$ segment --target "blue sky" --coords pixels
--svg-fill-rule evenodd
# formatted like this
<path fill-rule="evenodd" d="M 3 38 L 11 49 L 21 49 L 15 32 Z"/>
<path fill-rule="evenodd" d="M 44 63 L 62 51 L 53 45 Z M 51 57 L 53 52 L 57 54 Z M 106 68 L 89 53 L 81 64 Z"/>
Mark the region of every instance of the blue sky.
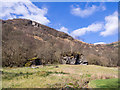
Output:
<path fill-rule="evenodd" d="M 29 2 L 31 1 L 25 2 L 18 0 L 20 2 L 10 2 L 9 5 L 5 3 L 2 4 L 2 10 L 1 12 L 3 13 L 0 17 L 3 19 L 22 18 L 25 18 L 33 20 L 46 25 L 63 32 L 67 33 L 73 37 L 77 39 L 81 40 L 88 43 L 109 43 L 113 42 L 118 41 L 118 35 L 117 31 L 118 31 L 117 15 L 118 7 L 118 3 L 116 2 L 74 2 Z M 4 8 L 7 11 L 5 12 L 4 13 Z"/>

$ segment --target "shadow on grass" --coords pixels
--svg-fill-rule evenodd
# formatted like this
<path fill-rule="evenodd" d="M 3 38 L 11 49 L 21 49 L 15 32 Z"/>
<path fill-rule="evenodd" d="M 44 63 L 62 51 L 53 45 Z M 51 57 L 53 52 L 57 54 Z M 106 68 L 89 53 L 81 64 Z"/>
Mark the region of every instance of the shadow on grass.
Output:
<path fill-rule="evenodd" d="M 5 72 L 2 72 L 2 79 L 10 80 L 16 77 L 23 76 L 25 77 L 23 78 L 28 78 L 29 75 L 33 75 L 35 73 L 31 73 L 27 72 L 26 73 L 20 72 L 19 73 L 7 72 L 3 71 Z"/>
<path fill-rule="evenodd" d="M 68 74 L 70 73 L 58 72 L 44 71 L 40 71 L 32 73 L 26 72 L 27 73 L 19 72 L 20 73 L 7 72 L 3 71 L 5 72 L 2 72 L 2 79 L 5 80 L 10 80 L 17 77 L 22 76 L 25 78 L 28 78 L 29 76 L 35 74 L 33 75 L 46 77 L 49 76 L 51 74 Z"/>
<path fill-rule="evenodd" d="M 45 77 L 49 76 L 51 74 L 68 74 L 70 73 L 61 72 L 57 72 L 45 71 L 40 71 L 36 73 L 38 74 L 37 75 Z"/>

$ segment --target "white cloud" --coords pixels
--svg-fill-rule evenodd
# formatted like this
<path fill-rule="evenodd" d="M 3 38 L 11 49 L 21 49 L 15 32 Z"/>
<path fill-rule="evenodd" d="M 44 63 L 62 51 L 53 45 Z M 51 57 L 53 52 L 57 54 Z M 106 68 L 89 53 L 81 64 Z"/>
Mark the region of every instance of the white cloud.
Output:
<path fill-rule="evenodd" d="M 99 31 L 103 29 L 103 23 L 99 22 L 100 23 L 94 23 L 88 26 L 89 27 L 84 27 L 73 31 L 71 34 L 73 37 L 80 36 L 81 36 L 87 33 L 88 32 L 95 32 Z"/>
<path fill-rule="evenodd" d="M 73 15 L 83 17 L 81 18 L 87 17 L 91 15 L 97 11 L 100 10 L 106 10 L 106 7 L 101 4 L 102 5 L 98 6 L 93 5 L 90 7 L 86 6 L 88 7 L 85 7 L 85 9 L 81 9 L 81 8 L 78 4 L 77 7 L 72 6 L 71 12 Z"/>
<path fill-rule="evenodd" d="M 60 29 L 56 29 L 59 31 L 64 32 L 68 34 L 68 28 L 66 28 L 62 26 Z"/>
<path fill-rule="evenodd" d="M 76 37 L 81 36 L 87 33 L 88 32 L 96 32 L 101 31 L 100 34 L 102 36 L 107 36 L 116 34 L 118 31 L 118 13 L 116 10 L 113 14 L 105 17 L 105 21 L 106 22 L 102 23 L 97 22 L 99 23 L 94 23 L 86 27 L 81 28 L 73 31 L 72 33 L 71 31 L 71 36 Z"/>
<path fill-rule="evenodd" d="M 1 4 L 0 5 L 1 8 L 0 13 L 1 11 L 0 18 L 2 19 L 6 19 L 21 18 L 30 19 L 34 21 L 36 21 L 42 24 L 48 24 L 50 22 L 45 15 L 47 14 L 47 8 L 41 8 L 41 9 L 36 6 L 31 2 L 28 0 L 9 0 L 11 1 L 6 0 L 4 1 L 0 0 Z"/>
<path fill-rule="evenodd" d="M 94 43 L 94 45 L 103 44 L 107 44 L 104 42 L 96 42 L 98 43 Z"/>
<path fill-rule="evenodd" d="M 0 2 L 29 2 L 31 0 L 0 0 Z"/>
<path fill-rule="evenodd" d="M 105 17 L 105 22 L 104 31 L 99 34 L 102 36 L 107 36 L 116 34 L 118 31 L 118 12 L 116 10 L 113 14 Z"/>

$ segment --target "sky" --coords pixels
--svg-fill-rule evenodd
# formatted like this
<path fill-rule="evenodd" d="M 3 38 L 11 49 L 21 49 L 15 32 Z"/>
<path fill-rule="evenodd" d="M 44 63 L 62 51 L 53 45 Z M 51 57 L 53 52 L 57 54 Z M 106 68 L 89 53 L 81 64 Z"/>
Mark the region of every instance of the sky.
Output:
<path fill-rule="evenodd" d="M 23 0 L 16 0 L 16 2 L 13 0 L 13 2 L 2 2 L 0 5 L 1 6 L 0 13 L 1 11 L 0 19 L 7 20 L 7 19 L 20 18 L 30 19 L 53 28 L 59 31 L 64 32 L 68 34 L 73 37 L 73 38 L 78 39 L 87 43 L 98 44 L 112 43 L 113 42 L 118 41 L 118 3 L 116 2 L 32 2 L 28 0 L 26 0 L 26 2 Z"/>

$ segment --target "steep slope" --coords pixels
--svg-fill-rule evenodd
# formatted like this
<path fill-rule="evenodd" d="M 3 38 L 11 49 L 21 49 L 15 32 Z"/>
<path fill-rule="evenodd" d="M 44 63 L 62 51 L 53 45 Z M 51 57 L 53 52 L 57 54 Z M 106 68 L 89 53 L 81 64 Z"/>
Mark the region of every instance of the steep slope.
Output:
<path fill-rule="evenodd" d="M 66 33 L 60 32 L 54 29 L 38 23 L 30 20 L 24 19 L 15 19 L 11 20 L 2 20 L 2 56 L 3 66 L 24 66 L 24 65 L 28 59 L 35 57 L 39 58 L 42 62 L 47 63 L 61 63 L 60 54 L 66 52 L 79 52 L 83 54 L 84 54 L 85 58 L 88 60 L 89 64 L 95 64 L 107 66 L 117 66 L 118 60 L 118 47 L 110 44 L 104 45 L 98 45 L 88 44 L 74 39 Z"/>

